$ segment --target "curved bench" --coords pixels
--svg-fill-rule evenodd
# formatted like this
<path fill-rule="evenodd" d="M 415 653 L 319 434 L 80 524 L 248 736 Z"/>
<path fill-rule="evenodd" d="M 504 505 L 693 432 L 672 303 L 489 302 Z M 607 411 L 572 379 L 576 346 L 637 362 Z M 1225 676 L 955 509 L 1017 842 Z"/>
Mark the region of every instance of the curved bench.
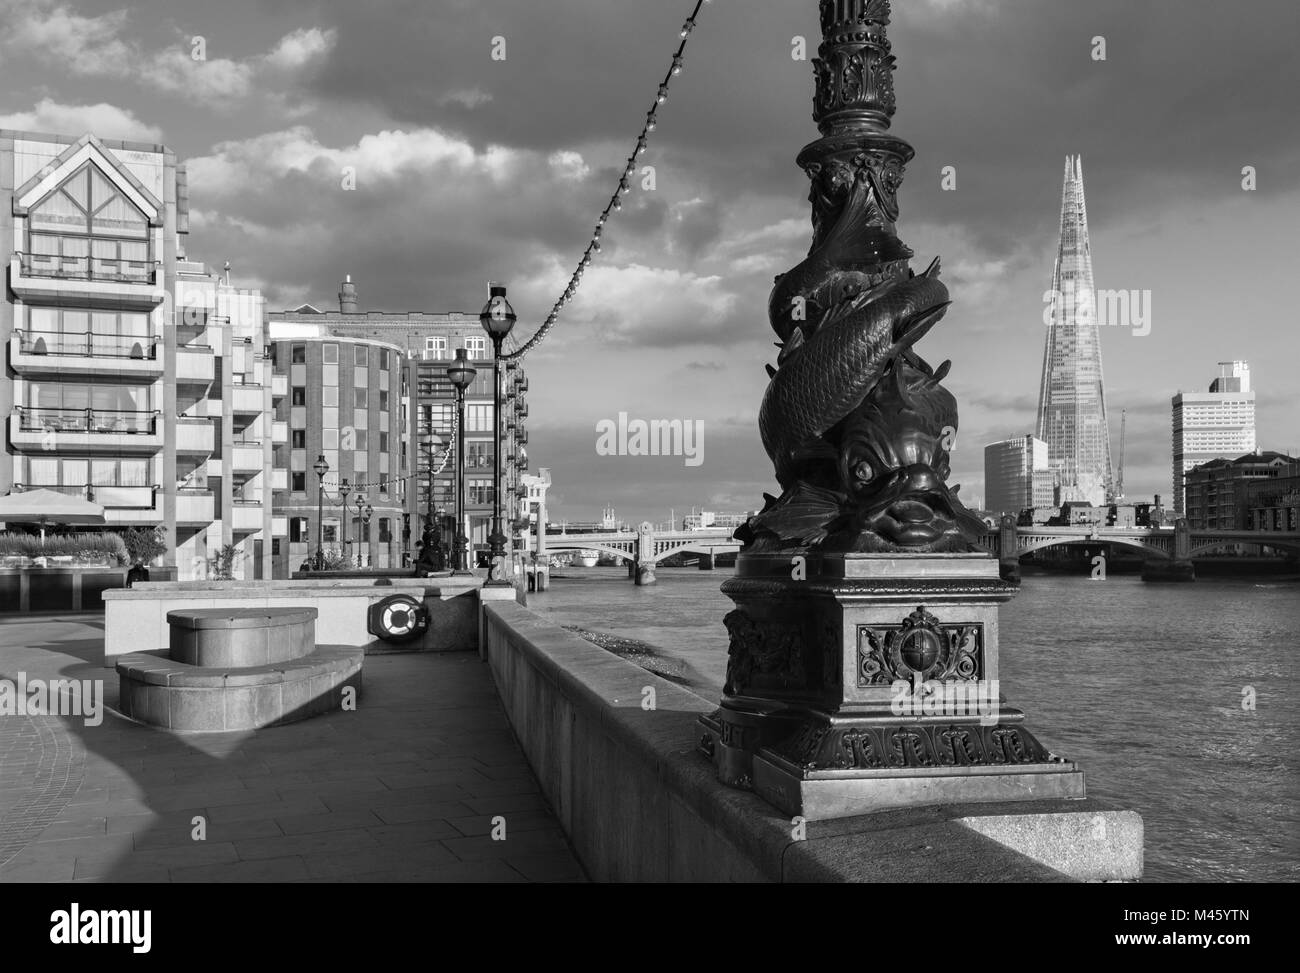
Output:
<path fill-rule="evenodd" d="M 315 649 L 315 622 L 318 614 L 315 608 L 275 608 L 227 609 L 192 609 L 169 611 L 166 616 L 170 631 L 170 659 L 200 667 L 249 667 L 266 665 L 304 657 Z"/>
<path fill-rule="evenodd" d="M 209 732 L 248 730 L 288 723 L 340 709 L 346 700 L 359 698 L 364 647 L 315 646 L 316 608 L 258 608 L 254 609 L 189 609 L 167 612 L 170 648 L 153 652 L 130 653 L 119 658 L 120 709 L 124 715 L 141 722 L 178 731 Z"/>
<path fill-rule="evenodd" d="M 135 653 L 122 657 L 117 664 L 120 686 L 120 710 L 137 721 L 174 730 L 215 732 L 254 729 L 287 723 L 342 709 L 345 688 L 352 688 L 359 699 L 364 649 L 326 646 L 291 661 L 255 667 L 196 667 L 153 653 Z"/>

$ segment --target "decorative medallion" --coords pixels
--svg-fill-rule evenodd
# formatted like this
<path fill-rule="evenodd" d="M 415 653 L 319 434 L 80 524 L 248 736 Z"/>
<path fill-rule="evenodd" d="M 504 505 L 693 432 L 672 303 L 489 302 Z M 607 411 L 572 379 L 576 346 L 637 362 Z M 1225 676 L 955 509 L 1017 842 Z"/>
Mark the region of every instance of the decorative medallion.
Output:
<path fill-rule="evenodd" d="M 943 624 L 922 605 L 898 626 L 858 625 L 858 687 L 888 685 L 898 680 L 912 682 L 917 675 L 922 680 L 977 680 L 982 678 L 984 636 L 983 623 Z"/>

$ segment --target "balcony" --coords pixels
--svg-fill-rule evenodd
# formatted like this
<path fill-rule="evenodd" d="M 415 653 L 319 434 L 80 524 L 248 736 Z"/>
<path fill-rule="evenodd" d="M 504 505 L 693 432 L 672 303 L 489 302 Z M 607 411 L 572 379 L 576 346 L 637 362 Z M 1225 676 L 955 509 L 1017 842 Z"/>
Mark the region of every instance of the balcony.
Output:
<path fill-rule="evenodd" d="M 129 308 L 152 309 L 163 301 L 165 292 L 162 286 L 160 264 L 155 261 L 135 261 L 84 256 L 75 257 L 15 252 L 10 261 L 10 288 L 24 301 L 78 306 L 103 305 L 123 309 Z"/>
<path fill-rule="evenodd" d="M 283 421 L 273 421 L 272 426 L 272 442 L 275 446 L 289 443 L 289 427 L 287 422 Z"/>
<path fill-rule="evenodd" d="M 272 394 L 273 398 L 282 398 L 289 394 L 288 376 L 284 374 L 276 374 L 272 376 Z"/>
<path fill-rule="evenodd" d="M 260 501 L 237 501 L 232 504 L 230 512 L 231 526 L 232 531 L 244 533 L 261 531 L 264 526 L 264 518 L 265 508 Z"/>
<path fill-rule="evenodd" d="M 147 454 L 156 453 L 164 444 L 157 411 L 78 409 L 53 409 L 19 406 L 10 417 L 10 442 L 17 450 L 51 452 L 82 450 L 89 452 Z"/>
<path fill-rule="evenodd" d="M 210 347 L 199 345 L 179 346 L 176 351 L 176 376 L 178 384 L 208 386 L 213 380 L 215 375 L 214 352 Z"/>
<path fill-rule="evenodd" d="M 231 453 L 229 466 L 232 473 L 261 473 L 265 466 L 263 448 L 261 442 L 243 442 L 234 444 Z"/>
<path fill-rule="evenodd" d="M 177 491 L 175 499 L 175 517 L 177 525 L 206 526 L 215 520 L 215 496 L 207 490 L 182 489 Z"/>
<path fill-rule="evenodd" d="M 263 385 L 232 385 L 230 409 L 233 415 L 260 415 L 265 409 L 265 389 Z"/>
<path fill-rule="evenodd" d="M 178 454 L 189 455 L 209 455 L 214 451 L 215 437 L 213 422 L 206 420 L 196 420 L 178 419 L 175 428 L 175 441 Z"/>
<path fill-rule="evenodd" d="M 10 363 L 16 373 L 30 377 L 93 376 L 118 376 L 148 379 L 155 379 L 163 374 L 163 363 L 157 355 L 159 338 L 152 336 L 135 337 L 95 333 L 71 333 L 15 330 L 10 340 Z"/>

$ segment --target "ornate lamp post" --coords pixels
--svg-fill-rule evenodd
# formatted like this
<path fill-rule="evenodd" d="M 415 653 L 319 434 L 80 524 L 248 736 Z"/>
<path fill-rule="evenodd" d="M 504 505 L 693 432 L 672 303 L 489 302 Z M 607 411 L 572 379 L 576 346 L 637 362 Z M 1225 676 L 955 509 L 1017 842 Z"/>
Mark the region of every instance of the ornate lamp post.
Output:
<path fill-rule="evenodd" d="M 489 538 L 491 566 L 487 586 L 513 586 L 513 581 L 506 577 L 506 544 L 508 539 L 503 530 L 501 493 L 503 436 L 502 393 L 502 367 L 501 354 L 502 344 L 513 328 L 517 317 L 507 299 L 505 286 L 493 283 L 490 287 L 490 298 L 480 314 L 480 322 L 493 343 L 494 354 L 493 367 L 493 382 L 494 400 L 493 413 L 494 433 L 493 530 Z"/>
<path fill-rule="evenodd" d="M 323 539 L 323 480 L 330 468 L 322 453 L 312 468 L 318 476 L 318 511 L 317 526 L 318 542 L 315 560 L 315 570 L 322 570 L 324 566 Z"/>
<path fill-rule="evenodd" d="M 348 516 L 348 498 L 351 493 L 351 487 L 346 477 L 341 480 L 339 491 L 343 515 L 341 519 L 342 523 L 341 548 L 344 557 L 350 557 L 347 536 Z"/>
<path fill-rule="evenodd" d="M 808 257 L 774 284 L 768 314 L 782 350 L 759 411 L 759 429 L 782 492 L 735 534 L 745 545 L 723 590 L 737 607 L 724 618 L 731 639 L 721 708 L 701 721 L 700 749 L 713 760 L 721 782 L 755 791 L 786 813 L 811 820 L 858 814 L 881 807 L 958 802 L 1083 797 L 1083 777 L 1076 765 L 1051 754 L 1023 727 L 1024 713 L 1003 705 L 998 688 L 998 610 L 1018 589 L 999 577 L 998 562 L 978 545 L 984 527 L 946 484 L 958 418 L 955 398 L 940 384 L 951 363 L 932 368 L 912 347 L 942 318 L 950 303 L 936 261 L 919 276 L 908 267 L 912 252 L 897 236 L 898 190 L 914 149 L 888 130 L 896 108 L 887 0 L 820 0 L 822 40 L 815 66 L 814 118 L 823 136 L 800 151 L 797 162 L 811 180 L 813 243 Z"/>
<path fill-rule="evenodd" d="M 478 372 L 467 359 L 465 349 L 461 348 L 456 351 L 455 361 L 447 368 L 448 378 L 456 389 L 457 429 L 457 440 L 455 449 L 456 479 L 454 551 L 454 563 L 453 576 L 473 575 L 469 568 L 468 538 L 464 529 L 464 502 L 466 486 L 465 475 L 465 392 Z"/>
<path fill-rule="evenodd" d="M 362 487 L 358 486 L 354 505 L 356 509 L 358 523 L 357 532 L 358 553 L 356 561 L 358 567 L 362 567 L 362 525 L 368 526 L 373 514 L 373 506 L 369 503 Z"/>

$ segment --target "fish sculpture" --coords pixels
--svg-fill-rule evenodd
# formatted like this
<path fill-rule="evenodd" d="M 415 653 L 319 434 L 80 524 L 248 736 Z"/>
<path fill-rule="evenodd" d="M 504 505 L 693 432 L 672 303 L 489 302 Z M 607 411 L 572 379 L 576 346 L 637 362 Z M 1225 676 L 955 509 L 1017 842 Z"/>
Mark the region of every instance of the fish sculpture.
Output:
<path fill-rule="evenodd" d="M 872 168 L 862 166 L 852 173 L 846 166 L 814 174 L 814 213 L 831 211 L 834 217 L 814 218 L 814 240 L 808 258 L 775 282 L 768 313 L 781 350 L 760 408 L 759 430 L 783 494 L 766 498 L 766 507 L 735 534 L 753 551 L 889 552 L 957 552 L 976 550 L 975 538 L 984 527 L 945 483 L 957 427 L 956 401 L 940 383 L 952 363 L 933 370 L 912 347 L 942 319 L 950 304 L 937 258 L 922 275 L 898 272 L 912 253 L 892 235 L 892 221 L 897 215 L 893 197 Z"/>

